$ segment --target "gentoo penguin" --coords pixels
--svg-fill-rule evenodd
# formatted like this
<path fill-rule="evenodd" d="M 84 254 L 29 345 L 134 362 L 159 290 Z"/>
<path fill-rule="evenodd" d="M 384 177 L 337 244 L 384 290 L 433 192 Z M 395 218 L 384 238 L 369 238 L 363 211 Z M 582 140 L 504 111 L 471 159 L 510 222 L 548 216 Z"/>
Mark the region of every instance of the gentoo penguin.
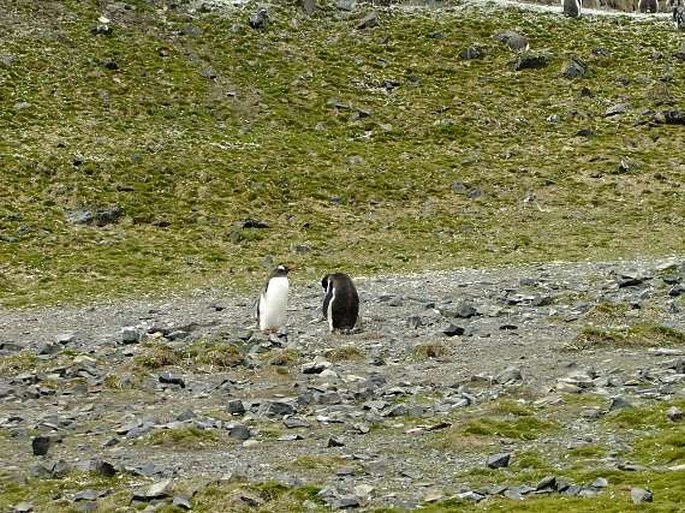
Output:
<path fill-rule="evenodd" d="M 639 13 L 654 13 L 658 12 L 658 0 L 639 0 L 637 8 Z"/>
<path fill-rule="evenodd" d="M 580 17 L 581 13 L 582 0 L 561 0 L 562 7 L 564 15 L 568 17 L 576 18 Z"/>
<path fill-rule="evenodd" d="M 683 0 L 671 0 L 668 4 L 672 7 L 673 21 L 675 25 L 678 30 L 685 30 L 685 5 L 683 5 Z"/>
<path fill-rule="evenodd" d="M 263 287 L 258 301 L 257 310 L 257 318 L 259 322 L 259 327 L 262 332 L 269 333 L 276 333 L 285 323 L 289 287 L 289 283 L 287 275 L 290 270 L 286 265 L 278 265 L 269 276 Z"/>
<path fill-rule="evenodd" d="M 322 313 L 328 322 L 330 332 L 336 330 L 351 330 L 355 325 L 357 321 L 359 309 L 359 297 L 355 286 L 351 278 L 347 275 L 343 273 L 334 273 L 325 275 L 320 282 L 325 293 L 323 301 Z"/>

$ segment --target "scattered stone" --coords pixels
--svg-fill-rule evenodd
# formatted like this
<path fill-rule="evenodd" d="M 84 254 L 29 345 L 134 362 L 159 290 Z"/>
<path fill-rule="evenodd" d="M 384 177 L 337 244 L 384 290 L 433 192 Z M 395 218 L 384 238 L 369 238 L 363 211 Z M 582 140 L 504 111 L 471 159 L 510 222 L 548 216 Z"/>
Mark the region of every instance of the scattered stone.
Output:
<path fill-rule="evenodd" d="M 238 424 L 228 427 L 229 436 L 238 440 L 242 441 L 247 440 L 251 438 L 251 434 L 250 429 L 246 426 Z"/>
<path fill-rule="evenodd" d="M 626 113 L 629 107 L 627 103 L 620 103 L 610 106 L 605 112 L 605 117 L 610 117 Z"/>
<path fill-rule="evenodd" d="M 340 439 L 336 437 L 330 436 L 327 442 L 327 447 L 344 447 L 345 443 Z"/>
<path fill-rule="evenodd" d="M 473 60 L 480 59 L 484 57 L 484 50 L 480 47 L 475 45 L 471 45 L 460 52 L 459 57 L 462 60 Z"/>
<path fill-rule="evenodd" d="M 598 477 L 589 485 L 592 487 L 602 489 L 608 487 L 609 484 L 607 479 L 602 477 Z"/>
<path fill-rule="evenodd" d="M 658 112 L 654 115 L 654 119 L 655 123 L 659 124 L 680 125 L 685 125 L 685 111 L 675 110 L 666 111 Z"/>
<path fill-rule="evenodd" d="M 465 328 L 452 324 L 451 323 L 448 327 L 443 330 L 443 332 L 446 336 L 450 337 L 463 335 L 465 332 Z"/>
<path fill-rule="evenodd" d="M 300 0 L 300 4 L 302 8 L 302 9 L 306 15 L 310 16 L 315 12 L 316 8 L 316 4 L 315 0 Z"/>
<path fill-rule="evenodd" d="M 302 365 L 301 370 L 303 374 L 319 374 L 333 365 L 324 358 L 318 355 L 313 362 L 306 363 Z"/>
<path fill-rule="evenodd" d="M 527 69 L 540 69 L 546 67 L 549 63 L 549 59 L 545 54 L 530 53 L 526 53 L 510 64 L 510 67 L 515 71 L 519 71 Z"/>
<path fill-rule="evenodd" d="M 673 406 L 668 409 L 666 413 L 667 417 L 670 421 L 675 422 L 679 421 L 683 419 L 683 413 L 681 409 L 675 406 Z"/>
<path fill-rule="evenodd" d="M 174 496 L 172 502 L 172 506 L 185 510 L 192 510 L 192 505 L 189 498 L 184 496 Z"/>
<path fill-rule="evenodd" d="M 133 326 L 126 326 L 121 329 L 121 340 L 123 344 L 136 344 L 140 342 L 142 335 L 137 327 Z"/>
<path fill-rule="evenodd" d="M 177 385 L 183 389 L 186 387 L 185 381 L 180 377 L 174 375 L 169 372 L 164 372 L 158 378 L 160 383 Z"/>
<path fill-rule="evenodd" d="M 500 41 L 508 46 L 510 50 L 521 52 L 527 51 L 529 48 L 529 44 L 528 39 L 524 36 L 516 32 L 512 31 L 504 31 L 493 36 L 496 40 Z"/>
<path fill-rule="evenodd" d="M 13 513 L 29 513 L 33 512 L 33 504 L 30 502 L 24 501 L 15 505 L 12 509 Z"/>
<path fill-rule="evenodd" d="M 310 428 L 310 423 L 306 420 L 302 418 L 298 417 L 288 417 L 282 420 L 285 427 L 289 429 L 300 428 Z"/>
<path fill-rule="evenodd" d="M 354 11 L 357 6 L 357 0 L 337 0 L 335 5 L 339 10 L 350 11 Z"/>
<path fill-rule="evenodd" d="M 557 480 L 555 476 L 547 476 L 538 482 L 535 487 L 535 490 L 539 491 L 546 490 L 556 490 L 557 484 Z"/>
<path fill-rule="evenodd" d="M 503 468 L 508 467 L 511 457 L 511 453 L 500 453 L 498 454 L 492 455 L 488 457 L 486 463 L 488 467 L 494 469 L 499 468 Z"/>
<path fill-rule="evenodd" d="M 268 416 L 280 416 L 293 415 L 295 411 L 293 407 L 290 403 L 282 401 L 267 401 L 264 406 L 263 413 Z"/>
<path fill-rule="evenodd" d="M 621 396 L 618 396 L 611 399 L 611 402 L 609 408 L 610 411 L 613 411 L 621 409 L 631 408 L 634 406 L 630 402 Z"/>
<path fill-rule="evenodd" d="M 407 324 L 410 329 L 417 329 L 423 326 L 423 318 L 419 315 L 410 315 L 407 320 Z"/>
<path fill-rule="evenodd" d="M 630 492 L 631 498 L 633 503 L 637 505 L 642 504 L 648 502 L 653 502 L 653 494 L 650 490 L 642 488 L 637 487 L 633 487 Z"/>
<path fill-rule="evenodd" d="M 516 367 L 509 367 L 501 373 L 495 377 L 495 382 L 499 383 L 504 385 L 514 383 L 522 380 L 522 374 L 520 369 Z"/>
<path fill-rule="evenodd" d="M 92 470 L 96 473 L 102 476 L 107 477 L 113 477 L 117 472 L 116 468 L 110 463 L 106 461 L 99 458 L 95 458 L 92 463 Z"/>
<path fill-rule="evenodd" d="M 93 489 L 87 489 L 76 493 L 72 498 L 75 502 L 78 501 L 95 501 L 99 497 L 99 493 Z"/>
<path fill-rule="evenodd" d="M 44 436 L 40 435 L 33 438 L 32 442 L 32 446 L 33 454 L 37 456 L 43 456 L 47 454 L 52 441 L 52 439 L 48 436 Z"/>
<path fill-rule="evenodd" d="M 235 399 L 228 402 L 227 406 L 227 410 L 229 414 L 234 415 L 243 415 L 246 411 L 245 405 L 241 399 Z"/>
<path fill-rule="evenodd" d="M 380 23 L 380 19 L 379 15 L 377 11 L 372 11 L 372 12 L 363 17 L 357 25 L 356 29 L 361 30 L 378 26 Z"/>
<path fill-rule="evenodd" d="M 162 499 L 170 496 L 172 481 L 171 479 L 164 479 L 148 486 L 137 490 L 133 492 L 132 501 L 136 501 L 149 502 L 158 499 Z"/>
<path fill-rule="evenodd" d="M 583 61 L 576 57 L 572 57 L 570 60 L 565 63 L 562 72 L 562 76 L 568 79 L 572 79 L 579 78 L 585 75 L 587 71 L 587 66 Z"/>

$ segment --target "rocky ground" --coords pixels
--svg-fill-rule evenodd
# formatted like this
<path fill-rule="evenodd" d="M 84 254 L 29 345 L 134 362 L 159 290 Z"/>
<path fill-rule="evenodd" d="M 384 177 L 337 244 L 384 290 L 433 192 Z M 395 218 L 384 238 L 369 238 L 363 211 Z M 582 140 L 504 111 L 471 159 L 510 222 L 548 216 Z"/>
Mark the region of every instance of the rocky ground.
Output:
<path fill-rule="evenodd" d="M 318 493 L 310 506 L 371 507 L 387 505 L 408 508 L 454 496 L 480 501 L 491 495 L 522 496 L 544 492 L 586 496 L 602 492 L 603 480 L 591 484 L 557 480 L 533 483 L 505 482 L 483 469 L 512 466 L 532 455 L 545 462 L 540 471 L 564 473 L 564 460 L 584 446 L 601 447 L 598 468 L 629 468 L 633 433 L 610 429 L 613 411 L 682 401 L 685 390 L 685 260 L 676 258 L 654 262 L 551 264 L 515 269 L 473 270 L 356 280 L 363 304 L 361 324 L 350 335 L 330 334 L 321 319 L 319 286 L 292 275 L 288 335 L 268 338 L 257 332 L 252 316 L 252 298 L 234 297 L 222 291 L 202 291 L 191 297 L 125 301 L 82 307 L 0 311 L 0 448 L 3 453 L 2 478 L 24 483 L 86 471 L 131 478 L 121 485 L 136 504 L 177 502 L 177 508 L 192 507 L 192 492 L 183 497 L 172 490 L 175 482 L 193 482 L 197 488 L 217 480 L 276 481 L 290 486 L 315 485 Z M 71 489 L 51 496 L 48 502 L 27 494 L 14 511 L 53 510 L 48 504 L 77 504 L 82 511 L 103 501 L 100 491 Z M 675 405 L 668 413 L 674 423 L 683 415 Z M 242 502 L 264 500 L 246 494 Z"/>

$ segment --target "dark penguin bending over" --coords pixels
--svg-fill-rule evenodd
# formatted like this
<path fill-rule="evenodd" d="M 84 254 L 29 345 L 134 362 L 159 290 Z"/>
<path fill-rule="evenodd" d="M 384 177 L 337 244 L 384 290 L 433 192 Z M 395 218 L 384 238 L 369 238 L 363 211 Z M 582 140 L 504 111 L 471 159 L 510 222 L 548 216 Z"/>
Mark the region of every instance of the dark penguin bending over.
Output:
<path fill-rule="evenodd" d="M 581 13 L 582 0 L 562 0 L 562 4 L 563 14 L 568 17 L 576 18 L 580 17 Z"/>
<path fill-rule="evenodd" d="M 355 286 L 351 278 L 347 275 L 343 273 L 334 273 L 324 276 L 321 282 L 322 287 L 325 293 L 322 310 L 324 316 L 328 322 L 330 332 L 336 330 L 351 330 L 355 325 L 357 321 L 359 309 L 359 297 Z"/>
<path fill-rule="evenodd" d="M 666 4 L 672 7 L 673 22 L 678 30 L 685 30 L 685 5 L 683 5 L 683 0 L 668 0 L 670 1 Z"/>

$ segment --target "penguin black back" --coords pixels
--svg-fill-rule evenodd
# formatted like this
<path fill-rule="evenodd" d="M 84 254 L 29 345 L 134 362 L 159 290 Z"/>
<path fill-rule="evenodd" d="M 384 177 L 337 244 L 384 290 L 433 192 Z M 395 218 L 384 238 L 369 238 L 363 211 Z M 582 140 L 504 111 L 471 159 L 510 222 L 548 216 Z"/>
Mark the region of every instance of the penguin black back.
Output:
<path fill-rule="evenodd" d="M 357 322 L 359 309 L 359 297 L 355 286 L 351 278 L 347 275 L 343 273 L 334 273 L 326 275 L 322 278 L 321 283 L 325 293 L 323 301 L 322 313 L 328 322 L 330 331 L 339 330 L 351 330 Z"/>
<path fill-rule="evenodd" d="M 582 0 L 562 0 L 562 6 L 563 14 L 568 17 L 576 18 L 580 17 L 581 13 L 582 4 Z"/>

